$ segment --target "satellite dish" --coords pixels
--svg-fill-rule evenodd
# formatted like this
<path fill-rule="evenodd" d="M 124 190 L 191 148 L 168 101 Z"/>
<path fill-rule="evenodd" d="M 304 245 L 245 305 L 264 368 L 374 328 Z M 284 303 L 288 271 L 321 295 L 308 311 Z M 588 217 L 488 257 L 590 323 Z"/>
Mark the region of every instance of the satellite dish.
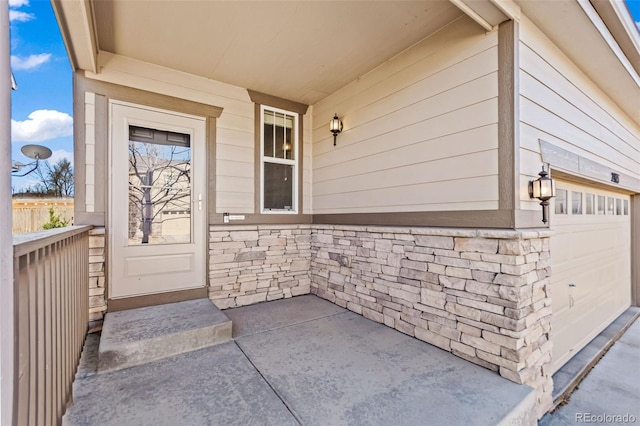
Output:
<path fill-rule="evenodd" d="M 30 144 L 28 145 L 24 145 L 21 149 L 22 153 L 26 156 L 32 159 L 38 160 L 42 160 L 47 159 L 52 156 L 52 151 L 48 148 L 40 145 Z"/>

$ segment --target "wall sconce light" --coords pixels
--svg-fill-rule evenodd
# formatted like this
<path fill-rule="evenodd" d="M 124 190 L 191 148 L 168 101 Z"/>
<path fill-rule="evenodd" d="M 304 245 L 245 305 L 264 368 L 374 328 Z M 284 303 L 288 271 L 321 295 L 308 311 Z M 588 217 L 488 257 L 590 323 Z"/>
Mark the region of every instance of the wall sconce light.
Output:
<path fill-rule="evenodd" d="M 529 182 L 529 194 L 531 199 L 535 198 L 541 201 L 540 205 L 542 206 L 542 219 L 543 223 L 547 223 L 549 200 L 550 199 L 555 196 L 555 181 L 548 176 L 548 172 L 544 170 L 544 164 L 542 170 L 539 174 L 540 178 Z"/>
<path fill-rule="evenodd" d="M 337 134 L 341 133 L 341 132 L 343 128 L 343 124 L 338 117 L 335 113 L 333 119 L 331 119 L 330 124 L 330 130 L 333 134 L 334 138 L 334 144 L 332 145 L 336 146 L 336 140 Z"/>

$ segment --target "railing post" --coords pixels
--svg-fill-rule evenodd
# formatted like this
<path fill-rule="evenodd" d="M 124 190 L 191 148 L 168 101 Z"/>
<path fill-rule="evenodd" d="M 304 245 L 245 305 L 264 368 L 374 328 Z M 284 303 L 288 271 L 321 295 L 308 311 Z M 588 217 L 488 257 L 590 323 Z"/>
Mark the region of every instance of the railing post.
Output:
<path fill-rule="evenodd" d="M 0 219 L 0 275 L 0 425 L 12 425 L 14 421 L 14 400 L 13 389 L 15 357 L 14 337 L 14 302 L 13 269 L 14 264 L 12 242 L 12 215 L 10 163 L 11 155 L 11 86 L 10 57 L 9 24 L 8 0 L 0 0 Z"/>

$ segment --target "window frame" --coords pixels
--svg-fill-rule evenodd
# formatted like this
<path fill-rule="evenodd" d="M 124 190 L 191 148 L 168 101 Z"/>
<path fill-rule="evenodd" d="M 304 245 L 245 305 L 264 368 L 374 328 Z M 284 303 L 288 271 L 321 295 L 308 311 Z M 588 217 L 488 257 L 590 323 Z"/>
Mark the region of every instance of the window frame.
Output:
<path fill-rule="evenodd" d="M 260 146 L 260 174 L 259 178 L 260 186 L 260 214 L 277 214 L 292 215 L 299 214 L 299 178 L 300 156 L 299 130 L 300 114 L 296 112 L 263 104 L 260 104 L 259 130 L 260 134 L 259 142 Z M 294 128 L 292 132 L 293 156 L 292 160 L 287 159 L 265 156 L 264 149 L 264 117 L 265 111 L 270 111 L 276 113 L 281 113 L 293 117 L 293 122 Z M 264 177 L 265 163 L 280 164 L 293 166 L 292 175 L 293 182 L 292 189 L 292 210 L 278 209 L 265 209 Z"/>

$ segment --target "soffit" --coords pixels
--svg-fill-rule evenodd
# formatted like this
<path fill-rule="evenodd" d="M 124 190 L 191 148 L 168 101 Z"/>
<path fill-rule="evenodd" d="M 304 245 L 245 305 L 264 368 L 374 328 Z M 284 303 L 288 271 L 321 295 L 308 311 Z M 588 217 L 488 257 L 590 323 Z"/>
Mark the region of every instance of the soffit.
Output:
<path fill-rule="evenodd" d="M 517 1 L 523 13 L 530 19 L 593 81 L 617 103 L 636 123 L 640 125 L 640 78 L 627 57 L 622 58 L 614 52 L 614 48 L 618 48 L 615 42 L 603 35 L 594 24 L 591 17 L 587 14 L 591 3 L 585 3 L 581 6 L 578 1 L 558 0 L 541 2 L 524 0 Z"/>
<path fill-rule="evenodd" d="M 313 104 L 351 82 L 461 16 L 462 12 L 447 0 L 411 1 L 248 1 L 138 1 L 117 0 L 92 2 L 99 50 L 113 53 L 307 104 Z"/>
<path fill-rule="evenodd" d="M 598 13 L 636 71 L 640 74 L 640 34 L 624 3 L 614 2 L 607 0 L 591 0 L 591 3 Z"/>

